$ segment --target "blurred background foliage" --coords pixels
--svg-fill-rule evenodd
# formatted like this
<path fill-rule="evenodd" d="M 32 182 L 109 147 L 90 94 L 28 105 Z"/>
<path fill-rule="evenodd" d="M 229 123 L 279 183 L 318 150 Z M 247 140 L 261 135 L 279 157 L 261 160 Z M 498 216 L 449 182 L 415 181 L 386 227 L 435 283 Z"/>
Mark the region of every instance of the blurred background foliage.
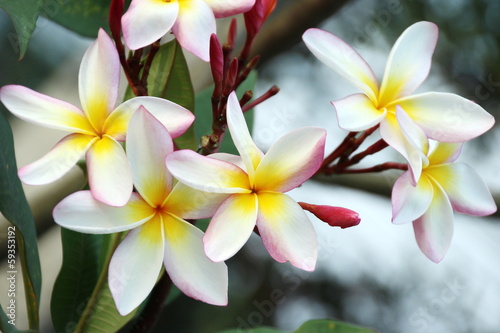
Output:
<path fill-rule="evenodd" d="M 303 307 L 290 312 L 329 317 L 370 326 L 386 333 L 397 332 L 399 318 L 391 313 L 400 306 L 403 298 L 409 297 L 413 287 L 410 282 L 405 290 L 389 289 L 369 278 L 353 284 L 347 284 L 328 276 L 315 275 L 315 279 L 308 279 L 307 274 L 272 262 L 252 253 L 252 244 L 256 244 L 256 240 L 228 262 L 230 278 L 230 302 L 228 307 L 213 307 L 183 296 L 178 297 L 167 306 L 161 320 L 174 332 L 187 332 L 208 333 L 239 325 L 243 328 L 259 325 L 276 325 L 281 311 L 280 300 L 302 300 L 298 304 Z M 342 34 L 350 44 L 359 50 L 372 47 L 377 37 L 384 37 L 390 46 L 404 29 L 416 21 L 427 20 L 436 23 L 440 30 L 440 37 L 434 59 L 433 71 L 437 64 L 450 85 L 454 86 L 461 95 L 477 102 L 496 117 L 500 116 L 500 1 L 496 0 L 353 0 L 340 2 L 344 7 L 332 6 L 331 12 L 321 14 L 331 20 L 339 21 L 344 30 Z M 76 42 L 71 32 L 53 30 L 50 36 L 40 33 L 48 23 L 42 19 L 30 42 L 26 56 L 18 63 L 18 55 L 7 36 L 14 30 L 6 14 L 0 11 L 0 86 L 7 84 L 21 84 L 35 89 L 59 66 L 71 56 Z M 272 28 L 281 25 L 293 26 L 302 32 L 309 28 L 308 23 L 292 21 L 284 14 L 288 7 L 305 0 L 278 0 L 279 5 L 263 32 L 272 35 Z M 300 42 L 300 36 L 296 33 L 283 40 L 274 40 L 272 46 L 276 53 L 299 52 L 313 58 L 303 45 L 299 45 L 290 50 L 289 39 Z M 455 333 L 475 332 L 473 325 L 462 319 L 471 313 L 459 313 L 454 316 L 458 329 Z M 276 302 L 269 303 L 270 296 L 276 294 Z M 345 7 L 350 7 L 349 16 L 345 16 Z M 368 314 L 359 310 L 363 308 L 369 308 Z M 263 73 L 266 66 L 265 62 L 260 65 Z M 64 21 L 66 27 L 71 26 L 71 21 Z M 164 332 L 159 324 L 156 332 Z M 285 292 L 279 297 L 279 291 Z"/>

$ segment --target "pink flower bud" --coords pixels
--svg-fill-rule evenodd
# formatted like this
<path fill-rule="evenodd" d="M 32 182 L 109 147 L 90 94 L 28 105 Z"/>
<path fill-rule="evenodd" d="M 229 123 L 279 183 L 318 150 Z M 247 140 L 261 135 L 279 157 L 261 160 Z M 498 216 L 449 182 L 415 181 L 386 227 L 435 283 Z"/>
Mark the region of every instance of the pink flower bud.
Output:
<path fill-rule="evenodd" d="M 245 23 L 248 35 L 255 36 L 259 32 L 262 25 L 266 20 L 267 18 L 275 8 L 277 0 L 257 0 L 253 8 L 249 11 L 244 14 Z"/>
<path fill-rule="evenodd" d="M 322 221 L 327 223 L 331 226 L 335 227 L 336 226 L 343 228 L 346 228 L 358 225 L 360 222 L 359 214 L 349 209 L 341 207 L 337 207 L 325 205 L 318 205 L 310 204 L 302 202 L 298 202 L 302 209 L 309 211 Z"/>

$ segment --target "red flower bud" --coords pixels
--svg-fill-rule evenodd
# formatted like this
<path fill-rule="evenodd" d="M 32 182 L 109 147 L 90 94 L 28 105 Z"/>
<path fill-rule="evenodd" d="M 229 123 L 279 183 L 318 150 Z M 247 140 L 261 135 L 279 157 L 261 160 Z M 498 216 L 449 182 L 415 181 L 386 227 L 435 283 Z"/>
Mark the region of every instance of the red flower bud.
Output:
<path fill-rule="evenodd" d="M 302 202 L 298 202 L 301 207 L 305 210 L 309 211 L 322 221 L 327 223 L 331 226 L 337 226 L 342 228 L 346 228 L 358 225 L 360 222 L 359 214 L 349 209 L 341 207 L 337 207 L 325 205 L 318 205 L 310 204 Z"/>
<path fill-rule="evenodd" d="M 244 12 L 245 25 L 247 30 L 247 34 L 251 36 L 255 36 L 259 32 L 262 25 L 266 20 L 267 18 L 275 8 L 277 0 L 257 0 L 251 10 L 245 13 Z"/>

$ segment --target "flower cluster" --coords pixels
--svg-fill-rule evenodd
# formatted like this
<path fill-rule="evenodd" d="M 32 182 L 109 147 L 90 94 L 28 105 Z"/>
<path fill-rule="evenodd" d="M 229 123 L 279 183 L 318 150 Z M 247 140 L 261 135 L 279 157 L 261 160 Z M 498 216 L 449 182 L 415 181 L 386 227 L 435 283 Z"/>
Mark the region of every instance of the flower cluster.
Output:
<path fill-rule="evenodd" d="M 161 274 L 166 274 L 185 295 L 215 305 L 227 305 L 228 272 L 224 262 L 240 250 L 255 231 L 272 258 L 308 271 L 314 270 L 318 254 L 318 242 L 314 227 L 304 209 L 332 226 L 351 227 L 360 223 L 358 214 L 346 208 L 297 202 L 286 193 L 327 169 L 337 157 L 340 163 L 333 170 L 340 170 L 389 145 L 404 156 L 408 164 L 398 168 L 406 170 L 395 183 L 392 196 L 393 224 L 413 221 L 418 245 L 432 261 L 441 261 L 449 246 L 453 228 L 453 210 L 473 215 L 488 215 L 497 209 L 486 186 L 475 172 L 465 164 L 455 163 L 464 142 L 482 134 L 494 125 L 494 118 L 475 103 L 454 94 L 433 92 L 412 95 L 428 75 L 438 33 L 437 26 L 428 22 L 415 23 L 404 32 L 391 51 L 380 86 L 372 70 L 356 51 L 339 38 L 320 29 L 309 29 L 302 38 L 316 57 L 364 92 L 333 102 L 340 127 L 363 135 L 350 134 L 334 153 L 325 159 L 326 129 L 314 127 L 296 129 L 276 141 L 265 154 L 254 143 L 244 117 L 251 94 L 239 99 L 233 90 L 245 79 L 257 60 L 253 59 L 245 66 L 254 37 L 276 5 L 276 0 L 161 0 L 133 0 L 121 20 L 121 27 L 112 26 L 114 42 L 103 29 L 84 55 L 79 72 L 79 88 L 81 108 L 20 86 L 10 85 L 0 88 L 0 99 L 11 112 L 24 120 L 70 133 L 42 158 L 19 169 L 19 177 L 27 184 L 38 185 L 50 183 L 60 178 L 82 159 L 86 161 L 89 189 L 70 194 L 53 209 L 54 220 L 63 227 L 83 233 L 106 234 L 124 232 L 123 239 L 114 251 L 108 267 L 109 287 L 120 314 L 125 315 L 133 311 L 151 292 Z M 187 131 L 196 119 L 189 109 L 162 98 L 140 95 L 117 105 L 121 62 L 128 76 L 120 30 L 129 49 L 138 50 L 151 45 L 145 67 L 154 56 L 154 45 L 170 30 L 182 47 L 210 63 L 215 83 L 213 98 L 213 133 L 203 137 L 198 150 L 178 149 L 173 140 Z M 228 48 L 222 48 L 215 34 L 215 18 L 244 13 L 248 39 L 240 57 L 231 60 Z M 369 152 L 348 157 L 377 128 L 384 139 Z M 239 155 L 216 152 L 227 129 Z M 195 225 L 197 219 L 212 218 L 205 233 Z M 430 153 L 429 140 L 438 142 Z M 230 38 L 236 38 L 233 26 Z"/>

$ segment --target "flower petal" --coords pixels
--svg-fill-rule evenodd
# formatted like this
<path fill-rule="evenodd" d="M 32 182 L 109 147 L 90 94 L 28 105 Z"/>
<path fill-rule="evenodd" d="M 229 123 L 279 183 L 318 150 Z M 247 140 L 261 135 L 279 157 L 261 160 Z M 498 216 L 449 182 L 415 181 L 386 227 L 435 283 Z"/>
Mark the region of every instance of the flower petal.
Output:
<path fill-rule="evenodd" d="M 425 213 L 431 204 L 433 197 L 433 186 L 425 175 L 421 176 L 416 186 L 412 185 L 411 173 L 405 172 L 398 178 L 394 184 L 391 197 L 392 203 L 392 223 L 399 224 L 415 221 Z"/>
<path fill-rule="evenodd" d="M 108 281 L 110 290 L 117 307 L 119 313 L 124 316 L 134 310 L 149 294 L 153 288 L 156 282 L 161 269 L 164 255 L 164 238 L 161 218 L 157 214 L 153 219 L 131 231 L 129 233 L 120 244 L 113 255 L 109 266 Z"/>
<path fill-rule="evenodd" d="M 91 135 L 95 134 L 94 130 L 83 112 L 75 106 L 66 102 L 41 94 L 23 86 L 15 85 L 8 85 L 0 88 L 0 99 L 8 110 L 18 117 L 29 122 L 51 128 L 65 131 Z"/>
<path fill-rule="evenodd" d="M 182 183 L 178 182 L 174 187 L 162 206 L 164 210 L 184 219 L 199 219 L 212 217 L 217 209 L 230 194 L 220 193 L 211 193 L 197 190 Z"/>
<path fill-rule="evenodd" d="M 376 125 L 385 118 L 387 112 L 385 108 L 380 110 L 376 108 L 372 101 L 364 94 L 352 94 L 340 100 L 332 102 L 332 104 L 335 108 L 339 127 L 351 131 L 359 131 L 367 129 Z"/>
<path fill-rule="evenodd" d="M 101 131 L 104 122 L 115 106 L 117 99 L 119 87 L 120 67 L 119 57 L 114 44 L 111 39 L 103 29 L 100 29 L 97 40 L 88 48 L 82 60 L 79 73 L 79 94 L 83 110 L 90 122 L 97 131 Z"/>
<path fill-rule="evenodd" d="M 167 129 L 152 115 L 142 106 L 133 114 L 130 121 L 130 125 L 127 132 L 127 139 L 126 143 L 127 151 L 127 155 L 130 162 L 135 187 L 141 195 L 151 206 L 156 207 L 160 206 L 167 197 L 173 186 L 173 178 L 166 168 L 165 161 L 167 155 L 173 151 L 173 143 Z"/>
<path fill-rule="evenodd" d="M 144 223 L 149 220 L 155 215 L 156 211 L 150 206 L 137 194 L 133 193 L 128 203 L 122 207 L 115 207 L 107 205 L 93 198 L 91 191 L 78 191 L 65 198 L 55 206 L 53 213 L 54 221 L 65 228 L 84 233 L 101 234 L 120 232 L 134 228 Z"/>
<path fill-rule="evenodd" d="M 496 211 L 497 207 L 487 186 L 480 176 L 469 166 L 463 163 L 454 163 L 427 168 L 425 172 L 436 180 L 442 186 L 450 201 L 454 210 L 461 213 L 478 216 L 490 215 Z"/>
<path fill-rule="evenodd" d="M 246 12 L 252 8 L 255 4 L 255 0 L 233 0 L 229 2 L 226 0 L 204 0 L 212 10 L 217 18 L 221 18 L 230 16 L 235 15 Z"/>
<path fill-rule="evenodd" d="M 255 175 L 255 191 L 261 191 L 286 192 L 302 184 L 313 175 L 319 168 L 323 162 L 326 133 L 324 129 L 312 127 L 307 127 L 295 130 L 285 135 L 272 145 L 262 160 L 257 169 Z"/>
<path fill-rule="evenodd" d="M 133 0 L 130 5 L 129 8 L 122 18 L 122 26 L 124 38 L 127 45 L 130 49 L 135 50 L 146 46 L 158 40 L 170 30 L 175 22 L 179 11 L 179 3 L 176 1 L 169 2 L 153 0 Z"/>
<path fill-rule="evenodd" d="M 427 164 L 427 157 L 420 146 L 426 144 L 423 144 L 422 140 L 425 135 L 420 128 L 413 123 L 408 117 L 405 112 L 400 109 L 397 117 L 392 113 L 388 113 L 387 117 L 380 123 L 380 132 L 381 136 L 387 143 L 401 154 L 408 162 L 412 177 L 412 183 L 415 185 L 420 177 L 423 164 Z"/>
<path fill-rule="evenodd" d="M 443 190 L 438 186 L 435 185 L 433 199 L 426 213 L 415 221 L 413 223 L 416 240 L 422 252 L 431 260 L 437 263 L 443 259 L 451 243 L 453 232 L 453 213 L 451 205 Z"/>
<path fill-rule="evenodd" d="M 257 222 L 257 226 L 261 236 L 264 245 L 272 257 L 279 262 L 283 262 L 290 261 L 291 264 L 307 271 L 313 271 L 317 262 L 318 243 L 316 233 L 312 224 L 305 213 L 296 201 L 285 194 L 268 192 L 258 193 L 259 211 Z"/>
<path fill-rule="evenodd" d="M 247 241 L 254 229 L 256 223 L 258 206 L 257 197 L 255 194 L 233 194 L 226 200 L 222 204 L 216 212 L 209 225 L 203 238 L 205 253 L 212 260 L 217 262 L 227 260 L 239 251 Z"/>
<path fill-rule="evenodd" d="M 191 0 L 189 1 L 179 1 L 179 12 L 177 20 L 172 28 L 172 31 L 182 47 L 191 52 L 198 57 L 205 61 L 210 61 L 209 49 L 210 37 L 213 33 L 216 33 L 216 24 L 214 14 L 208 4 L 203 0 Z"/>
<path fill-rule="evenodd" d="M 435 165 L 454 162 L 458 158 L 460 154 L 462 149 L 463 143 L 450 143 L 438 142 L 429 156 L 429 165 Z"/>
<path fill-rule="evenodd" d="M 247 174 L 240 168 L 230 163 L 218 159 L 202 156 L 191 150 L 180 150 L 172 153 L 167 156 L 166 163 L 169 170 L 178 180 L 194 188 L 202 191 L 218 193 L 247 193 L 251 192 Z"/>
<path fill-rule="evenodd" d="M 144 96 L 142 97 L 136 97 L 126 101 L 119 106 L 115 110 L 106 121 L 105 130 L 108 135 L 113 136 L 120 134 L 125 134 L 129 119 L 132 115 L 141 105 L 164 125 L 168 130 L 172 138 L 176 138 L 183 134 L 191 125 L 194 120 L 194 115 L 188 110 L 177 104 L 162 98 Z M 121 140 L 118 135 L 117 140 Z"/>
<path fill-rule="evenodd" d="M 64 137 L 45 155 L 36 161 L 19 169 L 18 173 L 20 178 L 25 184 L 34 185 L 41 185 L 50 183 L 60 178 L 68 172 L 84 155 L 89 148 L 98 137 L 75 133 Z"/>
<path fill-rule="evenodd" d="M 227 107 L 227 121 L 229 130 L 234 143 L 244 162 L 246 167 L 246 173 L 247 171 L 251 183 L 253 183 L 254 173 L 262 159 L 264 155 L 260 149 L 255 144 L 250 134 L 237 97 L 235 92 L 232 92 L 228 98 Z"/>
<path fill-rule="evenodd" d="M 98 200 L 113 206 L 122 206 L 126 204 L 129 199 L 132 192 L 133 186 L 132 176 L 130 166 L 125 153 L 120 144 L 108 136 L 104 136 L 101 140 L 96 141 L 92 146 L 87 153 L 87 163 L 90 189 L 94 197 Z"/>
<path fill-rule="evenodd" d="M 426 78 L 430 70 L 432 57 L 437 43 L 438 35 L 438 28 L 434 23 L 422 21 L 414 24 L 406 29 L 401 35 L 395 43 L 389 55 L 380 91 L 379 106 L 383 106 L 401 97 L 407 96 L 417 89 Z"/>
<path fill-rule="evenodd" d="M 187 222 L 170 215 L 165 218 L 165 244 L 164 263 L 167 271 L 172 281 L 183 293 L 192 298 L 214 305 L 227 305 L 228 274 L 227 267 L 224 263 L 216 263 L 209 260 L 205 254 L 202 240 L 203 232 Z"/>
<path fill-rule="evenodd" d="M 353 48 L 340 38 L 326 31 L 319 29 L 313 28 L 306 30 L 302 37 L 306 45 L 309 49 L 320 61 L 343 77 L 355 86 L 362 90 L 373 101 L 377 101 L 378 91 L 378 85 L 377 80 L 371 68 L 366 62 Z"/>
<path fill-rule="evenodd" d="M 398 100 L 397 103 L 405 110 L 415 123 L 421 127 L 429 138 L 439 141 L 450 142 L 460 142 L 469 140 L 482 134 L 491 128 L 495 124 L 495 119 L 479 105 L 471 101 L 454 94 L 446 93 L 431 92 L 422 94 L 410 96 L 404 99 Z"/>

